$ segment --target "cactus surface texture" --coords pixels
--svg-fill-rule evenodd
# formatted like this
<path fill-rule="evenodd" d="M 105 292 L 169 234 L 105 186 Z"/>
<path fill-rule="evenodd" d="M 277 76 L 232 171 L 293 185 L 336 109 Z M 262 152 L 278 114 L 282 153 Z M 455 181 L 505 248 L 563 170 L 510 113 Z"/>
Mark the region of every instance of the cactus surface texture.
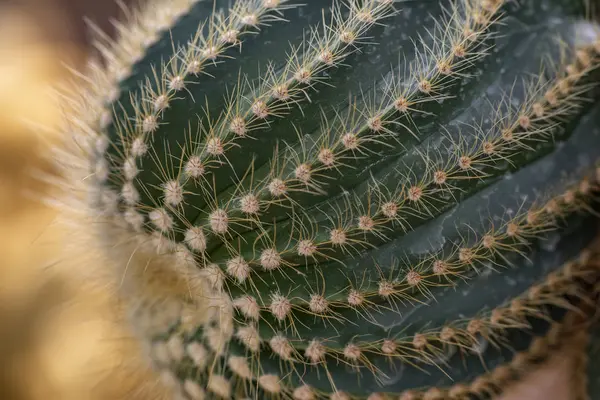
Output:
<path fill-rule="evenodd" d="M 525 374 L 572 337 L 576 320 L 588 311 L 600 273 L 598 249 L 591 245 L 598 228 L 595 212 L 600 178 L 600 104 L 599 99 L 600 31 L 589 3 L 581 0 L 304 0 L 155 0 L 131 14 L 116 43 L 98 34 L 102 62 L 92 62 L 84 78 L 88 86 L 74 95 L 67 125 L 70 143 L 57 154 L 67 173 L 66 215 L 81 209 L 80 227 L 93 231 L 90 241 L 109 257 L 130 309 L 131 320 L 152 361 L 178 399 L 384 399 L 421 400 L 491 398 Z"/>
<path fill-rule="evenodd" d="M 585 370 L 585 375 L 583 375 L 582 390 L 585 393 L 580 397 L 583 399 L 588 399 L 592 400 L 600 397 L 600 326 L 596 323 L 589 331 L 587 340 L 585 341 L 587 345 L 586 352 L 581 360 L 581 369 Z"/>

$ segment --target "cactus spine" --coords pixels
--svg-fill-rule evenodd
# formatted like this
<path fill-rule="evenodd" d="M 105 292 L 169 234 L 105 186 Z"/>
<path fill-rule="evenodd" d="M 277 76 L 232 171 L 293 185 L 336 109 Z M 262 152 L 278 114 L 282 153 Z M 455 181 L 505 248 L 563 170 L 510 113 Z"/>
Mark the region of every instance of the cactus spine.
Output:
<path fill-rule="evenodd" d="M 111 257 L 119 279 L 123 279 L 135 326 L 162 375 L 177 396 L 193 400 L 206 398 L 381 399 L 456 399 L 493 396 L 568 339 L 581 310 L 587 310 L 598 275 L 597 254 L 590 244 L 598 227 L 593 214 L 600 176 L 597 169 L 600 113 L 596 84 L 600 59 L 600 28 L 589 17 L 583 1 L 434 0 L 423 2 L 384 0 L 333 1 L 331 8 L 318 1 L 238 0 L 229 9 L 225 1 L 184 0 L 175 2 L 156 1 L 132 16 L 116 45 L 98 41 L 108 66 L 91 63 L 88 91 L 81 92 L 68 121 L 73 142 L 56 157 L 65 164 L 69 196 L 87 217 L 83 226 L 95 232 L 94 244 Z"/>

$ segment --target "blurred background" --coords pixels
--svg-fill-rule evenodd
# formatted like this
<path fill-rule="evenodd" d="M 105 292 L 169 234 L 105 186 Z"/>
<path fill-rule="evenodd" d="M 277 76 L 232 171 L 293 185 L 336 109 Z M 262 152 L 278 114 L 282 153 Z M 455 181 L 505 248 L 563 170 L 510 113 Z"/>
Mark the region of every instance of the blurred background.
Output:
<path fill-rule="evenodd" d="M 53 172 L 44 158 L 47 147 L 58 134 L 53 132 L 60 118 L 60 104 L 51 95 L 51 87 L 68 78 L 66 66 L 81 67 L 92 48 L 84 18 L 87 17 L 111 33 L 111 18 L 119 17 L 120 9 L 114 0 L 0 0 L 0 400 L 65 400 L 147 398 L 137 388 L 137 375 L 114 379 L 111 373 L 118 370 L 119 360 L 114 359 L 115 347 L 127 342 L 127 334 L 112 320 L 114 303 L 101 288 L 84 288 L 67 273 L 51 268 L 60 255 L 50 239 L 57 234 L 50 225 L 55 213 L 40 201 L 48 187 L 34 177 L 37 171 Z"/>

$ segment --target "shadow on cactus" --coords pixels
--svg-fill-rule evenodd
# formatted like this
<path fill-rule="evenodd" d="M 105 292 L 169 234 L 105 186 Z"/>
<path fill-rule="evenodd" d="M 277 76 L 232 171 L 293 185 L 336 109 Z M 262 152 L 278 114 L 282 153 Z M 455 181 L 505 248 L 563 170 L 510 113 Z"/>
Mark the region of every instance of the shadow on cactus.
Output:
<path fill-rule="evenodd" d="M 79 202 L 100 246 L 113 260 L 115 280 L 123 283 L 133 322 L 154 363 L 176 395 L 187 399 L 222 398 L 365 399 L 455 399 L 492 397 L 559 346 L 574 329 L 572 312 L 585 310 L 598 276 L 598 254 L 589 246 L 598 231 L 594 211 L 599 181 L 600 109 L 597 81 L 600 62 L 600 31 L 584 1 L 429 0 L 425 1 L 361 0 L 334 1 L 332 6 L 321 1 L 239 0 L 229 8 L 229 1 L 152 1 L 122 25 L 117 43 L 98 37 L 103 61 L 89 64 L 87 91 L 80 92 L 70 119 L 71 145 L 56 158 L 65 162 L 71 200 Z"/>

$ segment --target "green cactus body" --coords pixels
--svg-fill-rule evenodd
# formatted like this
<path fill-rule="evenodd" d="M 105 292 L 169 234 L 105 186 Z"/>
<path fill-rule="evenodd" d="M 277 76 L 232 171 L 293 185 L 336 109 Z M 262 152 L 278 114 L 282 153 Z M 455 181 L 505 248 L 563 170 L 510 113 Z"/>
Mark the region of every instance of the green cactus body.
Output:
<path fill-rule="evenodd" d="M 571 312 L 584 304 L 599 272 L 588 262 L 596 253 L 587 249 L 597 232 L 597 221 L 590 217 L 598 187 L 596 166 L 600 153 L 600 107 L 596 85 L 600 55 L 600 28 L 588 18 L 584 1 L 427 0 L 423 1 L 351 0 L 344 2 L 261 0 L 215 1 L 160 2 L 139 15 L 117 46 L 100 45 L 109 63 L 103 76 L 99 66 L 75 128 L 90 133 L 82 156 L 94 171 L 83 187 L 99 239 L 128 285 L 134 325 L 175 394 L 184 398 L 402 399 L 486 398 L 492 396 L 567 339 Z M 163 23 L 143 24 L 163 8 L 171 10 Z M 122 56 L 134 47 L 134 60 Z"/>
<path fill-rule="evenodd" d="M 587 340 L 584 341 L 587 345 L 580 361 L 579 366 L 582 370 L 582 377 L 581 391 L 582 393 L 579 398 L 592 400 L 600 397 L 600 374 L 599 376 L 600 364 L 599 358 L 600 350 L 600 332 L 598 323 L 597 321 L 592 325 L 587 333 Z"/>

